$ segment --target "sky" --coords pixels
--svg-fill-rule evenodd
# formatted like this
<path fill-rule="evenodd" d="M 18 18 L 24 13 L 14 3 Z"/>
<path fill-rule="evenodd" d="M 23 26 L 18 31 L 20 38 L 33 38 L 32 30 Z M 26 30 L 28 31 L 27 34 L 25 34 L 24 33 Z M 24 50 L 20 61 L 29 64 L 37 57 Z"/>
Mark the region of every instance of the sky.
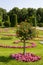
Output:
<path fill-rule="evenodd" d="M 30 8 L 28 7 L 33 8 L 43 8 L 43 0 L 0 0 L 0 8 L 3 8 L 7 10 L 8 11 L 15 7 L 17 7 L 21 9 L 22 8 Z"/>

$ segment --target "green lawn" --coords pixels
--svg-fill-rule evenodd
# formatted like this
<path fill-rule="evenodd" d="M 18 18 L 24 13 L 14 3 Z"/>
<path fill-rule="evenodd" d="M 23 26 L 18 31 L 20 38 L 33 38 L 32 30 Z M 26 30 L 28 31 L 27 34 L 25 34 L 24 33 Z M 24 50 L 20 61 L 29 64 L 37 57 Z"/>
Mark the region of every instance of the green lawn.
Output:
<path fill-rule="evenodd" d="M 16 49 L 12 48 L 0 48 L 0 65 L 43 65 L 43 45 L 38 42 L 40 41 L 36 40 L 32 39 L 34 40 L 30 40 L 27 42 L 35 42 L 37 46 L 34 48 L 27 48 L 26 51 L 27 52 L 33 53 L 39 56 L 41 56 L 41 60 L 34 62 L 20 62 L 14 59 L 12 59 L 8 56 L 10 56 L 10 54 L 15 53 L 20 53 L 21 52 L 22 54 L 23 50 L 23 49 L 14 48 Z M 0 32 L 0 43 L 0 44 L 9 45 L 22 46 L 24 44 L 20 42 L 19 44 L 15 44 L 13 43 L 16 39 L 17 40 L 19 39 L 14 36 L 12 36 L 12 39 L 6 40 L 8 39 L 5 40 L 1 39 L 1 38 L 5 36 L 1 34 L 13 34 L 17 31 L 16 30 L 15 28 L 10 28 L 9 27 L 8 32 L 4 32 L 6 31 L 2 32 L 4 31 Z M 39 35 L 43 35 L 43 32 L 41 31 L 39 31 Z M 26 43 L 26 45 L 31 45 L 28 43 Z M 3 29 L 4 29 L 4 28 L 3 27 Z"/>

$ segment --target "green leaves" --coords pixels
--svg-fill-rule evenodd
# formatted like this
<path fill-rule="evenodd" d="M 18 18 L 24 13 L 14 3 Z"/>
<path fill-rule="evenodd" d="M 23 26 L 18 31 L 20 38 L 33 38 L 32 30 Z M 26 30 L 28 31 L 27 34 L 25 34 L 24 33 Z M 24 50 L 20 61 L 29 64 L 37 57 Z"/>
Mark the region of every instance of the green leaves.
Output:
<path fill-rule="evenodd" d="M 25 38 L 25 40 L 30 39 L 28 38 L 34 37 L 35 33 L 35 29 L 33 29 L 33 27 L 27 22 L 22 22 L 19 27 L 17 31 L 18 36 L 22 38 L 22 39 Z"/>

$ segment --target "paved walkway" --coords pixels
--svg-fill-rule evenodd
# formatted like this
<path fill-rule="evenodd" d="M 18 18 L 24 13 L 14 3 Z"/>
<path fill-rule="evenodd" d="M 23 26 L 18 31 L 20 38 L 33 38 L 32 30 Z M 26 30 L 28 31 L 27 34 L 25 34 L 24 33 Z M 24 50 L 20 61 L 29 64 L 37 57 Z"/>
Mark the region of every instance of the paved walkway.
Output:
<path fill-rule="evenodd" d="M 36 29 L 43 30 L 43 27 L 36 27 Z"/>

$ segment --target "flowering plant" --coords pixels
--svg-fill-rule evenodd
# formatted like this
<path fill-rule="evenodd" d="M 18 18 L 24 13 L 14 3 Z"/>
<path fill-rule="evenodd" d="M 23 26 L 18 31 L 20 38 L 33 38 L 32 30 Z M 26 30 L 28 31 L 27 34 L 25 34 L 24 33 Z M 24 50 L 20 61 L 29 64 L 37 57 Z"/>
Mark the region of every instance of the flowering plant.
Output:
<path fill-rule="evenodd" d="M 26 53 L 24 54 L 20 53 L 18 54 L 11 54 L 10 57 L 19 61 L 28 62 L 33 62 L 37 61 L 41 59 L 40 57 L 35 55 L 31 53 Z"/>
<path fill-rule="evenodd" d="M 0 43 L 0 47 L 7 48 L 24 48 L 23 46 L 13 46 L 1 45 Z M 35 46 L 37 45 L 33 42 L 32 41 L 31 46 L 25 46 L 25 48 L 29 48 L 37 47 Z"/>

